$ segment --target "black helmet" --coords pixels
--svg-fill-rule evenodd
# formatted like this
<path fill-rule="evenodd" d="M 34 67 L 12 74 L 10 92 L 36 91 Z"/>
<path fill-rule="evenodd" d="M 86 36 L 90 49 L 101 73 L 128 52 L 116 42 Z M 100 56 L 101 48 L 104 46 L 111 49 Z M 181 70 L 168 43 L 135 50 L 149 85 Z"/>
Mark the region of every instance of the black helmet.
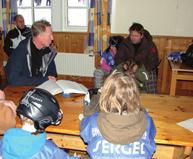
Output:
<path fill-rule="evenodd" d="M 46 91 L 42 89 L 36 88 L 29 90 L 20 100 L 19 106 L 17 108 L 17 113 L 18 115 L 22 115 L 30 119 L 34 122 L 34 125 L 38 132 L 43 132 L 45 128 L 49 126 L 50 125 L 56 125 L 60 124 L 63 114 L 57 101 L 53 95 Z"/>

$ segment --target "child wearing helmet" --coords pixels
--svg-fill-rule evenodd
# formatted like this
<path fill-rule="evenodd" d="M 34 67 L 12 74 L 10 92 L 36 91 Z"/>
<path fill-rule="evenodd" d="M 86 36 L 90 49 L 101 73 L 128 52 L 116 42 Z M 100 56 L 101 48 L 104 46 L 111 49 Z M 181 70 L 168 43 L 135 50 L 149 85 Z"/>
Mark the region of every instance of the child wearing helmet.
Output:
<path fill-rule="evenodd" d="M 102 53 L 101 58 L 101 68 L 99 68 L 94 71 L 95 83 L 95 88 L 99 88 L 102 86 L 104 79 L 102 79 L 106 76 L 108 76 L 115 66 L 115 62 L 114 57 L 116 54 L 118 47 L 123 40 L 124 40 L 124 37 L 120 36 L 111 36 L 109 40 L 109 45 L 107 49 Z"/>
<path fill-rule="evenodd" d="M 60 124 L 61 120 L 62 120 L 63 114 L 57 101 L 54 96 L 53 96 L 48 92 L 41 89 L 35 88 L 28 91 L 21 99 L 18 107 L 17 108 L 17 114 L 20 118 L 22 122 L 22 128 L 12 128 L 6 131 L 0 144 L 0 155 L 5 159 L 12 159 L 10 158 L 19 159 L 37 159 L 35 158 L 42 159 L 54 158 L 61 159 L 70 159 L 71 157 L 64 151 L 56 146 L 52 140 L 47 140 L 45 130 L 49 125 L 56 125 Z"/>
<path fill-rule="evenodd" d="M 99 98 L 99 102 L 100 112 L 97 112 L 85 118 L 81 122 L 81 132 L 80 134 L 84 141 L 87 145 L 87 151 L 91 159 L 97 159 L 101 158 L 106 159 L 115 158 L 128 159 L 150 159 L 157 148 L 154 140 L 156 132 L 154 124 L 152 119 L 145 110 L 141 107 L 139 93 L 135 81 L 131 75 L 127 75 L 121 72 L 114 72 L 109 76 L 107 77 L 101 90 L 101 94 Z"/>

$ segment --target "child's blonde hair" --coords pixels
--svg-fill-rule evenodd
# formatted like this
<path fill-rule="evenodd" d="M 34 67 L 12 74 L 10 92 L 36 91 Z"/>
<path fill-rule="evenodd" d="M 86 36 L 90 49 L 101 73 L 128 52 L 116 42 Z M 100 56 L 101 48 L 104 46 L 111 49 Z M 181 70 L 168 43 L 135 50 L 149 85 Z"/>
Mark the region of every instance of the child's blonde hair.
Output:
<path fill-rule="evenodd" d="M 131 75 L 127 75 L 123 73 L 119 72 L 113 72 L 105 81 L 104 85 L 101 89 L 101 95 L 99 101 L 100 108 L 102 112 L 111 113 L 117 113 L 121 115 L 126 113 L 133 112 L 137 109 L 140 109 L 140 105 L 139 92 L 137 87 L 135 83 L 135 81 Z"/>

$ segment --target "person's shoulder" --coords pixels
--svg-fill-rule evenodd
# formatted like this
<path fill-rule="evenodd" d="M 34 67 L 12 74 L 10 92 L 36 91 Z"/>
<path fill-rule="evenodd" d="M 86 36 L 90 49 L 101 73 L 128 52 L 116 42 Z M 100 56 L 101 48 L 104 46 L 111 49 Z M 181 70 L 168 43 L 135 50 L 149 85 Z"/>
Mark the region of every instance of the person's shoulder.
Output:
<path fill-rule="evenodd" d="M 46 141 L 45 146 L 51 148 L 51 149 L 56 148 L 57 149 L 58 148 L 57 145 L 52 141 L 54 140 L 49 139 L 47 140 Z"/>
<path fill-rule="evenodd" d="M 46 158 L 68 158 L 68 156 L 66 152 L 58 147 L 52 140 L 46 140 L 44 147 L 38 152 L 40 153 L 35 154 L 37 155 L 33 157 L 35 158 L 39 158 L 40 156 L 44 156 Z"/>
<path fill-rule="evenodd" d="M 30 43 L 31 39 L 32 38 L 27 38 L 23 40 L 19 43 L 19 44 L 17 48 L 14 50 L 21 50 L 22 48 L 22 52 L 26 52 L 24 51 L 26 47 L 27 49 L 28 43 Z M 20 54 L 21 54 L 21 53 L 20 52 Z"/>
<path fill-rule="evenodd" d="M 44 148 L 46 151 L 53 152 L 53 154 L 56 150 L 60 150 L 58 146 L 56 145 L 52 139 L 50 139 L 46 140 L 46 142 Z"/>
<path fill-rule="evenodd" d="M 193 50 L 193 43 L 189 45 L 186 51 L 186 53 L 192 52 Z"/>
<path fill-rule="evenodd" d="M 145 38 L 143 38 L 142 40 L 142 44 L 144 47 L 153 48 L 151 47 L 156 47 L 155 42 L 154 44 L 153 40 L 149 40 Z"/>
<path fill-rule="evenodd" d="M 31 28 L 27 26 L 26 25 L 26 30 L 31 30 Z"/>
<path fill-rule="evenodd" d="M 108 49 L 104 51 L 102 55 L 102 57 L 106 59 L 111 56 L 112 58 L 113 55 L 111 51 L 109 50 L 111 49 Z"/>
<path fill-rule="evenodd" d="M 20 128 L 16 128 L 12 127 L 14 128 L 10 128 L 6 130 L 4 134 L 4 138 L 7 138 L 5 137 L 9 138 L 10 136 L 14 136 L 16 134 L 22 134 L 22 136 L 24 131 Z"/>
<path fill-rule="evenodd" d="M 25 47 L 26 49 L 29 41 L 30 43 L 30 38 L 25 38 L 27 39 L 22 40 L 19 44 L 17 48 L 14 50 L 19 50 L 17 49 L 22 50 L 20 49 L 24 50 L 21 52 L 25 52 L 24 49 Z"/>
<path fill-rule="evenodd" d="M 94 113 L 91 115 L 84 118 L 81 123 L 87 124 L 86 123 L 90 125 L 96 124 L 97 120 L 97 118 L 99 114 L 97 111 L 96 113 Z"/>
<path fill-rule="evenodd" d="M 8 34 L 9 34 L 13 32 L 14 32 L 18 31 L 17 32 L 19 31 L 15 28 L 14 28 L 10 30 L 9 29 Z"/>
<path fill-rule="evenodd" d="M 131 45 L 132 45 L 132 43 L 129 36 L 127 37 L 119 44 L 118 49 L 118 50 L 122 47 L 127 47 Z"/>
<path fill-rule="evenodd" d="M 152 117 L 148 114 L 149 113 L 145 111 L 144 113 L 148 124 L 150 128 L 152 125 L 153 121 Z"/>
<path fill-rule="evenodd" d="M 30 43 L 31 39 L 32 38 L 27 38 L 23 40 L 19 43 L 24 44 L 26 44 L 27 45 L 29 41 Z"/>
<path fill-rule="evenodd" d="M 28 38 L 25 39 L 21 41 L 16 49 L 14 49 L 11 57 L 13 57 L 13 54 L 15 58 L 21 58 L 21 56 L 23 60 L 25 54 L 26 56 L 27 53 L 27 46 L 30 39 Z"/>
<path fill-rule="evenodd" d="M 96 120 L 99 114 L 99 112 L 96 112 L 91 115 L 87 117 L 89 120 Z"/>
<path fill-rule="evenodd" d="M 26 26 L 24 32 L 24 34 L 31 35 L 32 31 L 31 28 Z"/>
<path fill-rule="evenodd" d="M 6 37 L 12 36 L 10 37 L 14 36 L 17 36 L 19 34 L 17 29 L 16 28 L 12 28 L 14 29 L 9 30 Z"/>

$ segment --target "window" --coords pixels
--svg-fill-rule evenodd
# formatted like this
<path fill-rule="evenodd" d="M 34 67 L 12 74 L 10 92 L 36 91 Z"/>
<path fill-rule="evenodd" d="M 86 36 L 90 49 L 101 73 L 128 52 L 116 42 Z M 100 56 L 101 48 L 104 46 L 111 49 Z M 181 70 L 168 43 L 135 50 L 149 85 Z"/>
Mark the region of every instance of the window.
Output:
<path fill-rule="evenodd" d="M 80 27 L 85 28 L 86 28 L 88 24 L 88 4 L 89 0 L 66 0 L 66 8 L 67 6 L 66 13 L 66 27 L 69 28 L 77 27 L 82 28 Z"/>
<path fill-rule="evenodd" d="M 30 25 L 32 25 L 34 21 L 41 19 L 45 19 L 51 23 L 54 31 L 87 31 L 88 20 L 88 16 L 89 0 L 17 0 L 18 13 L 23 15 L 25 20 L 26 25 L 32 26 Z"/>
<path fill-rule="evenodd" d="M 25 24 L 31 26 L 33 22 L 42 19 L 44 19 L 50 22 L 51 24 L 51 0 L 17 0 L 18 14 L 24 15 L 23 16 L 25 20 Z"/>

